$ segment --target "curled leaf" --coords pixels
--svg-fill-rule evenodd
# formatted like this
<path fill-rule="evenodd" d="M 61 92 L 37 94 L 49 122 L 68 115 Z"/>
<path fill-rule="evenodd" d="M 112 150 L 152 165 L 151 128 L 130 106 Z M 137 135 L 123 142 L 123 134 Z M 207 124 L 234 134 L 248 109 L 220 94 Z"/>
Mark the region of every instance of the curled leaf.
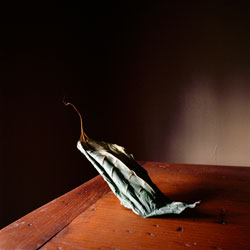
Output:
<path fill-rule="evenodd" d="M 179 214 L 187 208 L 193 208 L 200 202 L 196 202 L 192 204 L 188 204 L 180 202 L 171 202 L 158 188 L 151 180 L 146 170 L 137 163 L 132 155 L 127 153 L 124 148 L 118 145 L 104 142 L 100 142 L 90 139 L 83 131 L 81 115 L 72 103 L 65 103 L 67 105 L 71 105 L 76 110 L 80 117 L 81 125 L 81 135 L 79 140 L 77 143 L 77 147 L 86 157 L 92 164 L 103 178 L 120 201 L 122 205 L 131 210 L 135 213 L 143 217 L 147 217 L 158 216 L 166 214 Z"/>

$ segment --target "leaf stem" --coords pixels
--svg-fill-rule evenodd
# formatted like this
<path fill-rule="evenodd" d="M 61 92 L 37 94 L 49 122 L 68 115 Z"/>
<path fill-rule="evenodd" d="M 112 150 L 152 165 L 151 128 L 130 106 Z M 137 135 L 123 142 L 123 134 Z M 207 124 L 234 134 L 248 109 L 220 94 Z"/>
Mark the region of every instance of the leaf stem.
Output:
<path fill-rule="evenodd" d="M 77 109 L 72 103 L 68 102 L 65 102 L 63 99 L 63 103 L 67 106 L 69 106 L 69 105 L 74 108 L 74 109 L 78 114 L 80 119 L 81 133 L 80 137 L 80 141 L 86 144 L 86 139 L 88 139 L 87 135 L 84 133 L 83 128 L 82 117 L 80 113 Z"/>

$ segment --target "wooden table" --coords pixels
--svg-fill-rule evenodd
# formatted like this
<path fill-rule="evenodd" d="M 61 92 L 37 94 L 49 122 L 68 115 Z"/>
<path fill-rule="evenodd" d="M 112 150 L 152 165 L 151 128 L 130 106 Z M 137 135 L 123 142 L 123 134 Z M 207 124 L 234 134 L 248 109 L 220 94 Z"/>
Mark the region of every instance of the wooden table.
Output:
<path fill-rule="evenodd" d="M 250 168 L 244 167 L 211 166 L 201 165 L 186 165 L 151 162 L 143 162 L 143 167 L 147 169 L 152 179 L 165 194 L 173 200 L 191 203 L 198 200 L 203 201 L 196 209 L 189 209 L 180 215 L 157 218 L 142 218 L 136 215 L 132 211 L 122 207 L 105 182 L 98 176 L 66 194 L 41 207 L 4 228 L 0 232 L 0 249 L 55 249 L 59 250 L 70 249 L 111 249 L 115 250 L 130 249 L 161 249 L 207 249 L 222 250 L 231 249 L 236 250 L 250 249 Z"/>

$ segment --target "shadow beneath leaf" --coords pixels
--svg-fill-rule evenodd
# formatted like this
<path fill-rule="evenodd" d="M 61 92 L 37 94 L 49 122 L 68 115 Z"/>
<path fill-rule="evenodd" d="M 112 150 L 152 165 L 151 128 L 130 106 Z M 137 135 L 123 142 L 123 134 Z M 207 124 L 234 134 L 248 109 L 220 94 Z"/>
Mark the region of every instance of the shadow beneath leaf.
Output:
<path fill-rule="evenodd" d="M 184 221 L 182 220 L 188 221 L 199 222 L 197 221 L 208 222 L 217 223 L 219 222 L 218 217 L 219 216 L 214 214 L 203 212 L 197 211 L 195 207 L 194 209 L 188 209 L 184 211 L 180 214 L 168 214 L 159 216 L 151 217 L 152 218 L 166 219 L 170 220 L 174 220 L 178 219 Z"/>
<path fill-rule="evenodd" d="M 161 218 L 187 218 L 191 219 L 189 218 L 196 220 L 194 219 L 199 219 L 212 218 L 215 216 L 207 213 L 205 213 L 201 212 L 196 210 L 197 211 L 194 211 L 195 209 L 196 208 L 192 209 L 188 209 L 188 208 L 180 214 L 168 214 L 160 216 L 158 217 Z"/>
<path fill-rule="evenodd" d="M 197 201 L 201 201 L 201 204 L 203 204 L 215 199 L 217 199 L 220 197 L 224 196 L 227 191 L 215 186 L 210 186 L 202 184 L 200 185 L 198 185 L 194 188 L 187 190 L 183 191 L 180 193 L 172 193 L 172 194 L 165 192 L 164 193 L 170 200 L 175 201 L 179 201 L 187 203 L 192 203 Z"/>
<path fill-rule="evenodd" d="M 156 218 L 179 219 L 191 221 L 208 221 L 214 223 L 219 223 L 220 219 L 220 215 L 219 215 L 218 211 L 213 210 L 208 212 L 208 209 L 202 210 L 204 204 L 209 205 L 209 203 L 215 200 L 218 200 L 225 196 L 228 191 L 219 187 L 218 185 L 211 186 L 205 185 L 201 183 L 190 189 L 179 193 L 166 194 L 168 193 L 166 192 L 163 193 L 172 201 L 178 201 L 186 203 L 191 204 L 198 201 L 202 202 L 192 209 L 188 208 L 184 210 L 181 214 L 169 214 L 157 216 L 151 218 Z"/>

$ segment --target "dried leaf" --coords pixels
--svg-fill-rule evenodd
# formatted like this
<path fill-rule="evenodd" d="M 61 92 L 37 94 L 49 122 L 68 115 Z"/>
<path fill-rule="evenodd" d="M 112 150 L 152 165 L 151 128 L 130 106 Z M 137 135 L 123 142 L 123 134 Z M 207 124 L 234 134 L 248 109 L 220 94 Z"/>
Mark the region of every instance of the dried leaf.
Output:
<path fill-rule="evenodd" d="M 131 154 L 126 153 L 125 149 L 119 145 L 92 140 L 84 133 L 82 125 L 82 119 L 80 114 L 73 104 L 69 103 L 65 103 L 66 105 L 70 105 L 79 113 L 81 124 L 81 135 L 76 147 L 82 152 L 108 184 L 112 191 L 118 198 L 123 206 L 131 210 L 135 213 L 143 217 L 149 217 L 167 214 L 179 214 L 187 208 L 193 208 L 200 202 L 196 202 L 192 204 L 188 204 L 180 202 L 171 202 L 157 187 L 151 180 L 146 170 L 139 165 Z"/>

